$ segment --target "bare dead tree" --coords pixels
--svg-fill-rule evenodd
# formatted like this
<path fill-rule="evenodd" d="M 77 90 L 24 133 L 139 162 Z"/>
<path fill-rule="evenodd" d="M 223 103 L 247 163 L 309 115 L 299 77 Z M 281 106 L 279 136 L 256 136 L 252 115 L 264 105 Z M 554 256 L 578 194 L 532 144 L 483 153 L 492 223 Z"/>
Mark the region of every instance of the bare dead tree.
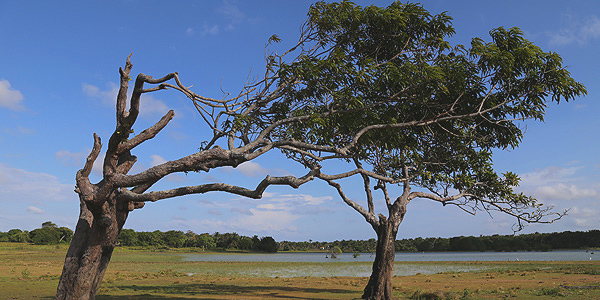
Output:
<path fill-rule="evenodd" d="M 310 171 L 304 176 L 265 177 L 254 189 L 223 183 L 208 183 L 165 190 L 150 190 L 154 185 L 169 174 L 181 172 L 208 172 L 213 169 L 228 166 L 233 167 L 256 158 L 273 149 L 289 144 L 285 141 L 273 141 L 269 139 L 270 133 L 279 126 L 291 122 L 296 122 L 298 118 L 290 118 L 256 132 L 245 121 L 259 110 L 264 102 L 280 97 L 285 85 L 280 85 L 275 89 L 271 88 L 276 77 L 268 71 L 262 80 L 246 84 L 244 89 L 238 96 L 222 99 L 214 99 L 198 95 L 182 84 L 176 72 L 157 79 L 141 73 L 136 78 L 130 98 L 128 94 L 132 64 L 129 56 L 124 67 L 119 69 L 120 83 L 116 106 L 116 128 L 109 139 L 103 164 L 102 179 L 98 184 L 90 182 L 89 176 L 102 148 L 101 138 L 95 133 L 93 147 L 83 168 L 76 173 L 76 191 L 80 200 L 80 215 L 70 247 L 68 251 L 55 299 L 94 299 L 109 262 L 119 234 L 131 211 L 144 207 L 145 203 L 185 195 L 219 191 L 259 199 L 269 185 L 286 185 L 296 188 L 314 178 L 315 171 Z M 174 111 L 170 110 L 157 123 L 131 137 L 139 113 L 141 95 L 167 89 L 177 90 L 191 99 L 213 133 L 212 138 L 204 142 L 200 151 L 176 160 L 166 162 L 135 174 L 128 174 L 138 159 L 131 152 L 141 144 L 155 137 L 174 118 Z"/>

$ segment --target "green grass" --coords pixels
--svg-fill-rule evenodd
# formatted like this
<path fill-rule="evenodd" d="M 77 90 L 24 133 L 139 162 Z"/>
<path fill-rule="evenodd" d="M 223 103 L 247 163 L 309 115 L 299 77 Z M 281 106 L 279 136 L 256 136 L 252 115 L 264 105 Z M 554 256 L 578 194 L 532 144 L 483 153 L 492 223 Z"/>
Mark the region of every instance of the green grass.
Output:
<path fill-rule="evenodd" d="M 289 277 L 279 276 L 267 277 L 263 275 L 287 269 L 347 267 L 369 265 L 363 262 L 337 263 L 233 262 L 190 262 L 181 260 L 180 252 L 160 252 L 119 248 L 115 252 L 97 298 L 101 300 L 149 299 L 153 300 L 178 299 L 359 299 L 368 277 Z M 482 270 L 473 272 L 461 272 L 449 271 L 437 274 L 420 274 L 412 276 L 399 276 L 394 278 L 394 294 L 399 299 L 451 299 L 455 300 L 498 299 L 522 299 L 526 300 L 561 299 L 600 299 L 600 261 L 587 262 L 460 262 L 459 265 Z M 0 243 L 0 299 L 53 299 L 67 248 L 66 246 L 38 246 L 23 244 Z M 396 262 L 399 269 L 407 264 L 448 267 L 458 264 L 450 262 Z"/>

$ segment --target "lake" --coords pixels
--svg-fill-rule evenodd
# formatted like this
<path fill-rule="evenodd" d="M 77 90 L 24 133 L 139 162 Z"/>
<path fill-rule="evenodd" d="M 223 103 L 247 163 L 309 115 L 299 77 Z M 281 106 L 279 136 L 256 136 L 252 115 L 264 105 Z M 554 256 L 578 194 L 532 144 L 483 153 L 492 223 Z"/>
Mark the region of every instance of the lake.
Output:
<path fill-rule="evenodd" d="M 568 251 L 528 252 L 454 252 L 396 253 L 395 257 L 395 261 L 494 261 L 577 261 L 600 260 L 600 252 L 596 253 L 592 251 L 580 250 L 570 250 Z M 240 254 L 234 253 L 226 253 L 222 254 L 186 254 L 182 255 L 184 261 L 225 261 L 248 262 L 356 262 L 372 262 L 375 255 L 370 253 L 362 253 L 355 259 L 351 253 L 340 254 L 336 259 L 326 258 L 330 254 L 322 253 L 272 253 L 268 254 L 256 253 L 244 253 Z"/>
<path fill-rule="evenodd" d="M 358 277 L 368 277 L 371 273 L 371 264 L 374 259 L 374 254 L 368 253 L 363 253 L 355 259 L 351 253 L 340 254 L 336 259 L 326 258 L 326 253 L 276 253 L 270 254 L 225 253 L 221 254 L 177 254 L 184 261 L 231 262 L 244 262 L 248 263 L 261 262 L 274 263 L 272 264 L 254 264 L 239 268 L 224 268 L 220 270 L 212 270 L 214 274 L 271 277 L 302 277 L 306 276 L 321 277 L 347 276 Z M 492 266 L 467 264 L 460 262 L 482 261 L 579 261 L 600 260 L 600 253 L 577 251 L 523 252 L 443 252 L 421 253 L 396 253 L 394 275 L 399 276 L 406 276 L 418 274 L 434 274 L 444 272 L 467 272 L 478 271 L 492 268 Z M 182 271 L 191 275 L 203 272 L 188 268 Z M 455 263 L 425 264 L 421 262 L 457 262 Z"/>

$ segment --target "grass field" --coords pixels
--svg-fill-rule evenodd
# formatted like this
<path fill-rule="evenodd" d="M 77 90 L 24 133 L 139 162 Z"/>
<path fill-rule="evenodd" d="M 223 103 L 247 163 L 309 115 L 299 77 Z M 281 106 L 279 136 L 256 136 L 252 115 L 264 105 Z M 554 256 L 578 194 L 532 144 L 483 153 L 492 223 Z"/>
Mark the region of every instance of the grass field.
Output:
<path fill-rule="evenodd" d="M 166 299 L 359 299 L 368 277 L 260 277 L 261 270 L 271 268 L 284 268 L 307 267 L 307 263 L 223 262 L 184 262 L 176 255 L 149 251 L 116 249 L 97 298 L 99 300 L 147 299 L 151 300 Z M 466 272 L 448 272 L 430 275 L 398 276 L 394 278 L 394 289 L 398 299 L 600 299 L 600 261 L 568 262 L 526 262 L 461 262 L 460 265 L 471 265 L 486 271 Z M 66 251 L 66 246 L 38 246 L 22 244 L 0 243 L 0 299 L 52 299 L 57 285 Z M 450 262 L 422 262 L 417 264 L 454 264 Z M 317 267 L 324 267 L 323 263 L 310 263 Z"/>

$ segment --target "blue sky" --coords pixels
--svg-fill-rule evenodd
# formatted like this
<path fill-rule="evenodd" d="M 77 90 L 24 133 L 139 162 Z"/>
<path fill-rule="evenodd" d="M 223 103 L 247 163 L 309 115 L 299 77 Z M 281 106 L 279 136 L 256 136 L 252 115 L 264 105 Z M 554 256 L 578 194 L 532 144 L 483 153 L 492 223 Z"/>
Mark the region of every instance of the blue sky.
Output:
<path fill-rule="evenodd" d="M 225 92 L 237 93 L 250 74 L 260 74 L 264 65 L 264 47 L 268 37 L 275 33 L 283 39 L 282 48 L 294 42 L 311 3 L 307 1 L 98 1 L 47 1 L 29 2 L 0 0 L 0 232 L 15 228 L 31 230 L 50 220 L 61 226 L 75 227 L 79 208 L 78 198 L 73 191 L 76 171 L 81 167 L 92 145 L 92 133 L 97 132 L 106 143 L 115 125 L 114 108 L 119 69 L 132 51 L 133 75 L 142 72 L 158 78 L 173 71 L 198 94 L 218 98 Z M 495 168 L 499 171 L 513 170 L 522 177 L 521 190 L 560 210 L 570 209 L 569 215 L 554 224 L 528 226 L 524 232 L 546 232 L 600 229 L 600 160 L 597 149 L 600 145 L 600 61 L 597 56 L 600 49 L 600 1 L 501 1 L 440 1 L 421 1 L 431 13 L 450 12 L 457 32 L 451 41 L 467 45 L 473 36 L 489 40 L 488 30 L 501 26 L 522 28 L 526 37 L 545 50 L 559 53 L 575 79 L 587 85 L 588 95 L 573 102 L 548 106 L 545 123 L 528 123 L 524 141 L 518 149 L 495 153 Z M 344 204 L 326 184 L 314 182 L 300 188 L 272 187 L 261 201 L 220 193 L 212 193 L 158 201 L 131 213 L 125 227 L 141 231 L 173 229 L 198 232 L 235 232 L 245 235 L 273 236 L 277 240 L 308 240 L 367 239 L 376 235 L 361 216 Z M 136 149 L 138 162 L 133 172 L 195 152 L 207 129 L 189 101 L 175 91 L 163 91 L 142 97 L 142 113 L 134 129 L 138 132 L 154 123 L 171 107 L 177 116 L 160 135 Z M 399 238 L 495 234 L 511 234 L 512 219 L 506 216 L 481 213 L 475 216 L 425 200 L 415 200 L 409 204 L 408 212 L 400 229 Z M 228 182 L 253 187 L 267 175 L 302 174 L 303 170 L 274 153 L 234 169 L 217 170 L 207 174 L 171 175 L 156 188 L 166 188 L 212 181 Z M 359 5 L 386 4 L 390 1 L 356 1 Z M 350 190 L 351 196 L 362 204 L 363 194 Z"/>

